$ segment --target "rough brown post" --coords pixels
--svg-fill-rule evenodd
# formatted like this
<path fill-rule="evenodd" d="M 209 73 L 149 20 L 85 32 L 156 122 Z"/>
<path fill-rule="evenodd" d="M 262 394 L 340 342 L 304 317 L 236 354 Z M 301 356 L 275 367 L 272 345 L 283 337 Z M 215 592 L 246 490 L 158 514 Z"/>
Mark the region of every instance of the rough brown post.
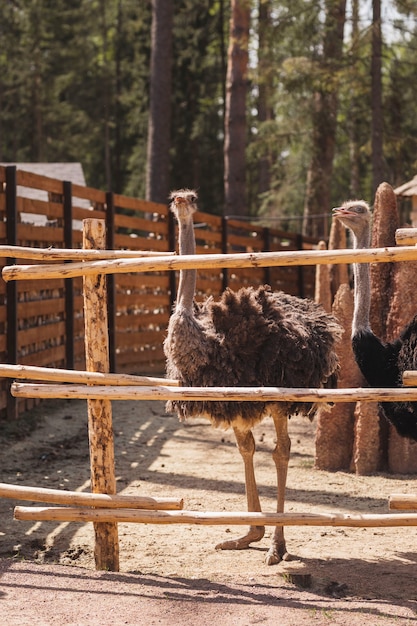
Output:
<path fill-rule="evenodd" d="M 116 489 L 111 400 L 87 399 L 91 478 L 91 492 L 96 493 L 116 494 Z M 109 369 L 106 276 L 101 274 L 83 277 L 86 367 L 87 371 L 108 373 Z M 108 522 L 104 523 L 94 523 L 95 535 L 95 562 L 97 570 L 119 571 L 119 548 L 117 523 Z M 86 219 L 83 223 L 83 248 L 88 249 L 105 249 L 105 221 L 96 219 Z"/>

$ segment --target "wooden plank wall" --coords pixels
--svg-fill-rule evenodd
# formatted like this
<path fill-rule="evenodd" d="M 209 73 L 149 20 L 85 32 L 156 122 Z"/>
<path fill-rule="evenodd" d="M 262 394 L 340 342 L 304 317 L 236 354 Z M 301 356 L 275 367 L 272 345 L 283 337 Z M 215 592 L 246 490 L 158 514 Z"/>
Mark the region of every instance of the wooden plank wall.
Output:
<path fill-rule="evenodd" d="M 109 249 L 126 249 L 170 252 L 177 247 L 177 227 L 166 206 L 73 184 L 9 167 L 0 167 L 0 243 L 34 247 L 80 248 L 82 244 L 82 219 L 94 217 L 106 220 Z M 85 368 L 82 278 L 63 280 L 0 282 L 0 362 L 81 369 Z M 171 272 L 150 272 L 146 273 L 118 274 L 108 277 L 109 301 L 110 362 L 112 371 L 142 374 L 160 374 L 164 371 L 163 341 L 174 301 L 178 277 Z M 211 253 L 311 249 L 316 242 L 300 238 L 297 234 L 265 228 L 252 224 L 198 212 L 195 216 L 197 253 Z M 248 285 L 271 284 L 272 288 L 296 295 L 314 296 L 314 267 L 228 270 L 202 270 L 198 272 L 196 299 L 219 295 L 226 286 L 236 289 Z M 11 399 L 8 390 L 10 382 L 4 379 L 0 384 L 0 417 L 12 418 L 34 405 L 34 401 Z M 0 259 L 1 269 L 6 262 L 15 263 L 14 259 Z M 13 314 L 13 302 L 17 310 Z"/>

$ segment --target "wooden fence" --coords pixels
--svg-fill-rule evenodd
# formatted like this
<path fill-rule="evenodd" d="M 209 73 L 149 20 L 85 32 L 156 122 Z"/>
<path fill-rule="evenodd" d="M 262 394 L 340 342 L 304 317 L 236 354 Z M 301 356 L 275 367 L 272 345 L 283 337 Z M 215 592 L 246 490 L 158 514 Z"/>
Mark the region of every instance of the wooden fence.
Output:
<path fill-rule="evenodd" d="M 82 248 L 82 219 L 94 217 L 104 219 L 107 227 L 107 249 L 168 252 L 176 249 L 176 226 L 167 206 L 82 186 L 8 167 L 0 167 L 0 244 L 33 248 Z M 30 281 L 8 282 L 0 281 L 0 362 L 4 363 L 81 369 L 85 368 L 82 278 L 47 280 L 41 285 Z M 165 369 L 162 345 L 175 296 L 176 277 L 174 272 L 156 272 L 112 275 L 108 277 L 110 368 L 112 372 L 144 374 L 161 373 Z M 300 235 L 198 212 L 195 216 L 197 253 L 230 253 L 312 249 L 317 241 Z M 301 296 L 314 296 L 315 267 L 293 267 L 249 268 L 234 270 L 202 270 L 198 272 L 197 299 L 209 295 L 218 296 L 227 285 L 234 289 L 246 285 L 270 284 L 273 289 Z M 14 418 L 32 406 L 34 401 L 12 398 L 9 392 L 9 382 L 3 379 L 0 383 L 0 417 Z M 27 260 L 0 257 L 0 269 L 6 264 L 27 262 Z"/>

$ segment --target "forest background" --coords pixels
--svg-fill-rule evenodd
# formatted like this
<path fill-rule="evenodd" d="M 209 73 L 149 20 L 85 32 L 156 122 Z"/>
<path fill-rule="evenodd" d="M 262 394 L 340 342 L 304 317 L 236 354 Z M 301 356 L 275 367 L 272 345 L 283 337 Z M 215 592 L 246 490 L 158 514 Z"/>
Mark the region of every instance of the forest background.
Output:
<path fill-rule="evenodd" d="M 170 189 L 186 186 L 198 189 L 201 211 L 261 219 L 268 225 L 299 231 L 312 236 L 327 237 L 330 207 L 349 197 L 363 197 L 371 202 L 377 185 L 385 180 L 395 187 L 417 174 L 417 3 L 408 0 L 118 0 L 9 0 L 0 3 L 0 162 L 82 162 L 88 185 L 165 203 Z"/>

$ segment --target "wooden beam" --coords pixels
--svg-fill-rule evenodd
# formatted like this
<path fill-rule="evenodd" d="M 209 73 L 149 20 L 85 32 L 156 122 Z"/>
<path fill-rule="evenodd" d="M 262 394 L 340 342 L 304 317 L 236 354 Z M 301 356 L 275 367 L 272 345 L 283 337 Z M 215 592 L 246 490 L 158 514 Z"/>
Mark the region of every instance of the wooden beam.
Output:
<path fill-rule="evenodd" d="M 329 402 L 384 401 L 388 402 L 403 401 L 417 401 L 417 388 L 363 388 L 329 389 L 263 387 L 258 388 L 240 387 L 195 387 L 143 386 L 99 386 L 46 384 L 24 383 L 15 382 L 11 387 L 11 392 L 15 397 L 38 398 L 63 398 L 123 400 L 177 400 L 208 401 L 212 400 L 231 401 L 262 401 L 275 402 L 279 401 L 322 402 Z"/>
<path fill-rule="evenodd" d="M 16 265 L 4 267 L 2 271 L 3 279 L 7 282 L 13 280 L 67 278 L 98 274 L 123 273 L 167 270 L 233 268 L 312 265 L 372 262 L 393 262 L 417 260 L 417 247 L 407 247 L 373 248 L 361 250 L 327 250 L 226 254 L 209 254 L 162 257 L 87 261 L 80 263 L 45 265 Z"/>
<path fill-rule="evenodd" d="M 393 494 L 389 496 L 389 508 L 392 510 L 417 510 L 417 494 Z"/>
<path fill-rule="evenodd" d="M 91 509 L 71 507 L 27 507 L 17 506 L 14 510 L 14 518 L 18 520 L 73 522 L 105 522 L 159 524 L 223 525 L 239 525 L 274 526 L 278 525 L 289 526 L 324 526 L 365 527 L 386 527 L 417 526 L 417 514 L 335 514 L 273 513 L 217 512 L 169 511 L 155 511 L 112 509 Z"/>
<path fill-rule="evenodd" d="M 417 228 L 401 228 L 396 230 L 395 238 L 397 245 L 413 245 L 417 244 Z"/>
<path fill-rule="evenodd" d="M 144 385 L 164 385 L 171 386 L 180 385 L 178 380 L 146 376 L 140 376 L 125 374 L 116 374 L 62 369 L 34 366 L 0 364 L 0 377 L 46 381 L 76 383 L 94 385 Z"/>
<path fill-rule="evenodd" d="M 149 250 L 90 250 L 66 248 L 39 248 L 9 245 L 0 245 L 0 258 L 8 257 L 25 259 L 50 261 L 54 260 L 61 261 L 65 260 L 80 261 L 107 259 L 107 260 L 125 258 L 137 258 L 153 256 L 173 256 L 176 252 L 147 251 Z"/>
<path fill-rule="evenodd" d="M 404 371 L 403 374 L 403 384 L 407 386 L 417 386 L 417 371 L 410 370 L 408 371 Z"/>
<path fill-rule="evenodd" d="M 183 500 L 176 498 L 157 498 L 141 496 L 119 495 L 102 494 L 59 490 L 0 483 L 0 497 L 20 500 L 77 506 L 98 507 L 112 508 L 159 510 L 181 510 L 183 507 Z"/>

